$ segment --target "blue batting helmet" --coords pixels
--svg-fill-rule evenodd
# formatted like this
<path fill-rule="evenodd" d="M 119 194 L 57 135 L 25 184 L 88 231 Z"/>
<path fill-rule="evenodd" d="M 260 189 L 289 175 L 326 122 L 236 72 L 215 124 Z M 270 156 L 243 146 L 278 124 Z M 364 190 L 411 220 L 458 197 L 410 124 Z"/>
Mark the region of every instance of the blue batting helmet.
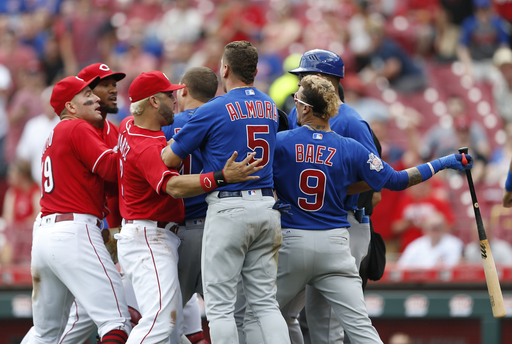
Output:
<path fill-rule="evenodd" d="M 289 71 L 289 73 L 295 74 L 311 72 L 333 75 L 344 79 L 345 69 L 343 60 L 335 53 L 329 50 L 315 49 L 303 54 L 300 60 L 299 67 Z"/>

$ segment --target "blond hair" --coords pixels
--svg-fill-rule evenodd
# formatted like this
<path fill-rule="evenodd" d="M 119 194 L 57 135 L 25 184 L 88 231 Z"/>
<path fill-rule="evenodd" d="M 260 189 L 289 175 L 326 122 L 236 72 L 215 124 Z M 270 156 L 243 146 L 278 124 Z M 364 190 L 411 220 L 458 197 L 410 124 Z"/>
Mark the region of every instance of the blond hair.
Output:
<path fill-rule="evenodd" d="M 301 85 L 303 89 L 303 99 L 306 103 L 311 104 L 314 116 L 327 120 L 337 115 L 339 107 L 341 103 L 331 82 L 315 75 L 306 75 L 301 81 Z"/>
<path fill-rule="evenodd" d="M 130 106 L 130 112 L 135 116 L 140 116 L 143 112 L 144 111 L 149 99 L 149 97 L 143 99 L 133 103 Z"/>

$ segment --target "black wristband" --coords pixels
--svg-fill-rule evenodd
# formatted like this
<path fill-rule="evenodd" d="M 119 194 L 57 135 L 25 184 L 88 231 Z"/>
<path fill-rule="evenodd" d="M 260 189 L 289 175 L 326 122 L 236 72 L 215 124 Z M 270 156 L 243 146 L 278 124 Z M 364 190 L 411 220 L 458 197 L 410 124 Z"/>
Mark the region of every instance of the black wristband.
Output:
<path fill-rule="evenodd" d="M 225 178 L 222 170 L 217 171 L 213 172 L 213 176 L 216 183 L 218 187 L 221 187 L 228 184 Z"/>

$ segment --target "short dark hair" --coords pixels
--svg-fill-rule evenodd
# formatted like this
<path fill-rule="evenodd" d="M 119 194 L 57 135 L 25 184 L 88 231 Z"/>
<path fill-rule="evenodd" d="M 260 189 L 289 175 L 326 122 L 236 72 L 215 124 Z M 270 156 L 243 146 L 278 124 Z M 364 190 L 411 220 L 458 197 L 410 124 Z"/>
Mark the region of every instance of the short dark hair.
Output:
<path fill-rule="evenodd" d="M 188 70 L 184 75 L 181 80 L 181 84 L 186 85 L 191 97 L 202 102 L 206 102 L 215 97 L 218 87 L 218 78 L 216 74 L 209 68 L 205 67 L 195 67 Z"/>
<path fill-rule="evenodd" d="M 249 41 L 235 41 L 227 44 L 225 47 L 223 57 L 224 63 L 228 65 L 233 75 L 246 84 L 251 84 L 254 82 L 258 60 L 258 54 L 256 49 Z"/>

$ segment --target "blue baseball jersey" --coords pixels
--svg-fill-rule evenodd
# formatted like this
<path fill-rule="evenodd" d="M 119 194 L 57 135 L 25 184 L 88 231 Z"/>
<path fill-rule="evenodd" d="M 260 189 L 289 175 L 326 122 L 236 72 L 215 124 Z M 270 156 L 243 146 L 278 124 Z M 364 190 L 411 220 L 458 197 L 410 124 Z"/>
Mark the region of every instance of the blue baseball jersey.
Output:
<path fill-rule="evenodd" d="M 206 217 L 207 205 L 205 200 L 206 194 L 200 195 L 188 198 L 184 198 L 185 210 L 185 220 L 203 217 Z M 167 140 L 173 138 L 175 134 L 181 130 L 184 125 L 188 122 L 197 109 L 191 109 L 179 113 L 174 116 L 174 122 L 172 125 L 161 128 Z M 194 150 L 188 157 L 184 159 L 180 170 L 180 174 L 200 174 L 203 169 L 203 164 L 201 158 L 200 150 Z"/>
<path fill-rule="evenodd" d="M 380 190 L 388 180 L 394 171 L 388 164 L 380 160 L 378 156 L 353 139 L 343 137 L 334 132 L 313 131 L 308 127 L 300 127 L 293 130 L 278 133 L 275 152 L 274 169 L 274 181 L 277 194 L 281 200 L 291 205 L 292 215 L 281 214 L 282 228 L 289 228 L 322 230 L 351 226 L 347 220 L 347 212 L 344 203 L 348 186 L 363 179 L 375 190 Z"/>
<path fill-rule="evenodd" d="M 236 184 L 229 184 L 216 190 L 233 191 L 273 187 L 272 170 L 275 142 L 279 119 L 276 105 L 269 96 L 252 87 L 234 88 L 226 94 L 214 98 L 199 108 L 191 118 L 174 137 L 175 141 L 171 146 L 173 152 L 183 159 L 200 147 L 203 164 L 203 173 L 221 170 L 234 151 L 238 152 L 237 162 L 243 160 L 249 153 L 256 152 L 256 159 L 262 158 L 263 169 L 253 174 L 261 178 Z"/>
<path fill-rule="evenodd" d="M 378 156 L 377 148 L 375 146 L 371 129 L 368 123 L 351 107 L 344 103 L 339 106 L 338 115 L 330 119 L 329 123 L 332 130 L 343 137 L 351 138 L 360 143 L 371 152 Z M 357 203 L 359 195 L 350 195 L 344 201 L 345 209 L 349 210 L 353 210 L 357 209 Z M 293 108 L 290 112 L 289 117 L 290 129 L 299 127 L 297 123 L 297 115 L 296 108 Z"/>

